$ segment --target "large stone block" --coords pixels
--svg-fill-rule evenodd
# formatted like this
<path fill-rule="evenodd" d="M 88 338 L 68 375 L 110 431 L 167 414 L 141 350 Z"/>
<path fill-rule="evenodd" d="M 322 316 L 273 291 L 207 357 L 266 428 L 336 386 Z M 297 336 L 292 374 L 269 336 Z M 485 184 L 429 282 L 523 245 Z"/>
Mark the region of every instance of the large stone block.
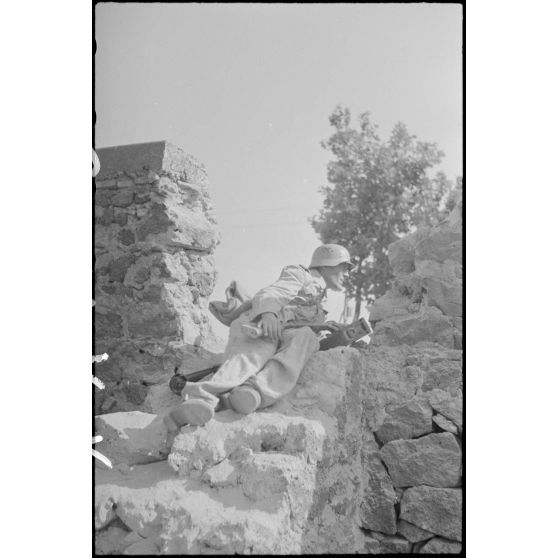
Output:
<path fill-rule="evenodd" d="M 462 491 L 458 489 L 438 488 L 420 486 L 407 489 L 402 497 L 400 518 L 428 531 L 455 541 L 461 541 L 462 537 Z"/>
<path fill-rule="evenodd" d="M 432 432 L 432 410 L 426 401 L 422 399 L 416 398 L 408 402 L 389 411 L 385 420 L 380 428 L 376 433 L 378 440 L 383 443 L 398 439 L 402 439 L 415 438 Z"/>
<path fill-rule="evenodd" d="M 373 345 L 400 345 L 404 344 L 411 345 L 425 341 L 431 341 L 450 348 L 454 348 L 454 329 L 451 319 L 443 315 L 441 311 L 434 307 L 423 307 L 420 312 L 405 315 L 393 316 L 376 324 L 371 341 Z"/>
<path fill-rule="evenodd" d="M 461 543 L 437 537 L 427 542 L 419 551 L 419 553 L 426 554 L 457 554 L 461 553 L 462 546 Z"/>
<path fill-rule="evenodd" d="M 401 535 L 406 539 L 412 543 L 415 543 L 428 540 L 435 536 L 434 534 L 426 530 L 420 528 L 404 520 L 399 519 L 397 526 L 397 533 Z"/>
<path fill-rule="evenodd" d="M 361 526 L 367 529 L 388 534 L 395 534 L 397 531 L 397 522 L 395 504 L 397 499 L 392 482 L 385 468 L 376 454 L 368 457 L 364 465 L 367 472 L 367 483 L 365 489 L 362 503 L 360 507 L 360 514 Z"/>
<path fill-rule="evenodd" d="M 387 467 L 394 486 L 403 487 L 422 485 L 438 487 L 453 487 L 459 484 L 461 475 L 461 449 L 454 436 L 448 432 L 438 434 L 431 434 L 415 440 L 395 440 L 384 445 L 380 452 L 381 459 Z"/>
<path fill-rule="evenodd" d="M 97 186 L 108 187 L 114 187 L 119 181 L 123 185 L 130 182 L 110 180 L 124 173 L 147 175 L 149 169 L 151 172 L 150 181 L 156 181 L 156 174 L 165 172 L 178 174 L 184 182 L 202 185 L 207 184 L 207 175 L 204 165 L 178 147 L 167 141 L 151 142 L 103 148 L 96 150 L 99 158 L 101 167 L 96 179 Z"/>
<path fill-rule="evenodd" d="M 404 538 L 399 536 L 395 536 L 385 535 L 381 533 L 373 532 L 365 536 L 365 553 L 372 554 L 411 554 L 411 543 Z"/>

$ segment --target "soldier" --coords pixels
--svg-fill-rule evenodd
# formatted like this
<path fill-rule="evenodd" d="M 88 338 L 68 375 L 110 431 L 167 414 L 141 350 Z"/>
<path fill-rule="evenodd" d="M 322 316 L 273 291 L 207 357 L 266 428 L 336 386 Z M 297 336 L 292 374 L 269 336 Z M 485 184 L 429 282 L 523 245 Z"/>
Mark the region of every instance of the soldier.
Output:
<path fill-rule="evenodd" d="M 313 324 L 326 322 L 326 312 L 321 305 L 328 288 L 338 291 L 342 290 L 344 276 L 352 266 L 349 253 L 344 247 L 334 244 L 324 244 L 315 250 L 308 268 L 301 265 L 291 265 L 284 267 L 277 281 L 256 293 L 252 301 L 252 306 L 231 323 L 229 339 L 224 355 L 224 362 L 210 379 L 194 383 L 187 383 L 182 392 L 185 401 L 171 410 L 165 420 L 170 431 L 187 424 L 202 425 L 213 418 L 217 405 L 223 400 L 223 394 L 228 394 L 228 405 L 238 413 L 249 414 L 260 408 L 268 407 L 292 390 L 310 356 L 319 349 L 318 336 L 308 327 L 283 329 L 284 325 L 292 322 Z M 263 335 L 257 338 L 250 337 L 242 330 L 245 324 L 260 324 Z"/>

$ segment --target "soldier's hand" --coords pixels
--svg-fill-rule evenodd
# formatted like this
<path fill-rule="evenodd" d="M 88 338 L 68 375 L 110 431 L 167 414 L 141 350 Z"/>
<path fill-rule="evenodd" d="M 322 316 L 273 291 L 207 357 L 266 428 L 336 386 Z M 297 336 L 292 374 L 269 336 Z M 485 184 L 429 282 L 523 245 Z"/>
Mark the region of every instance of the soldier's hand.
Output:
<path fill-rule="evenodd" d="M 262 331 L 264 336 L 267 336 L 274 340 L 281 340 L 281 324 L 279 320 L 275 314 L 269 312 L 262 314 L 261 325 Z"/>
<path fill-rule="evenodd" d="M 325 325 L 327 325 L 331 330 L 332 331 L 338 331 L 340 328 L 341 330 L 341 324 L 337 323 L 339 322 L 331 321 L 327 321 Z"/>

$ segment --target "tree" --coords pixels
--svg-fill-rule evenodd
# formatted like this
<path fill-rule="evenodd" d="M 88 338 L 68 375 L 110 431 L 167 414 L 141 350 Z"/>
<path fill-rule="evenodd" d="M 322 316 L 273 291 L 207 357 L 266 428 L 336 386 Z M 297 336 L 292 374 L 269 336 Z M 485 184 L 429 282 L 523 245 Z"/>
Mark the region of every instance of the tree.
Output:
<path fill-rule="evenodd" d="M 416 136 L 409 134 L 405 125 L 399 122 L 394 127 L 388 140 L 383 142 L 378 134 L 378 126 L 371 122 L 369 112 L 358 116 L 358 127 L 352 128 L 350 109 L 337 106 L 329 118 L 329 122 L 335 129 L 333 135 L 320 144 L 332 153 L 335 159 L 328 164 L 327 175 L 329 184 L 319 189 L 324 196 L 323 207 L 318 215 L 309 220 L 323 243 L 340 243 L 348 248 L 355 263 L 346 283 L 346 296 L 355 300 L 355 317 L 359 316 L 362 301 L 370 302 L 387 291 L 393 278 L 387 256 L 388 245 L 417 227 L 434 224 L 441 216 L 440 208 L 442 200 L 452 185 L 444 173 L 439 171 L 432 176 L 433 168 L 440 163 L 444 155 L 436 144 L 417 141 Z"/>

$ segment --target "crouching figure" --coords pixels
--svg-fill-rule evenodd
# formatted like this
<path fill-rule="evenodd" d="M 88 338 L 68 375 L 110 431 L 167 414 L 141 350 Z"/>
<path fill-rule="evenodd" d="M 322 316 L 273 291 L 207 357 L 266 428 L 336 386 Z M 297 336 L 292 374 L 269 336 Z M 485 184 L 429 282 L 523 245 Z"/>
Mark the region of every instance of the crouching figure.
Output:
<path fill-rule="evenodd" d="M 344 277 L 352 266 L 349 253 L 344 247 L 334 244 L 324 244 L 315 250 L 308 268 L 301 265 L 288 265 L 282 269 L 279 279 L 271 285 L 257 292 L 247 310 L 242 312 L 230 325 L 230 333 L 224 356 L 224 361 L 214 375 L 197 383 L 188 382 L 182 391 L 185 401 L 172 409 L 165 419 L 169 430 L 175 430 L 186 424 L 202 425 L 212 419 L 216 409 L 231 408 L 238 413 L 247 414 L 272 405 L 292 390 L 309 358 L 319 349 L 318 336 L 311 328 L 300 324 L 326 323 L 326 311 L 321 307 L 328 288 L 338 291 L 342 290 Z M 253 335 L 254 327 L 261 329 L 261 335 Z M 293 322 L 300 326 L 288 328 Z"/>

